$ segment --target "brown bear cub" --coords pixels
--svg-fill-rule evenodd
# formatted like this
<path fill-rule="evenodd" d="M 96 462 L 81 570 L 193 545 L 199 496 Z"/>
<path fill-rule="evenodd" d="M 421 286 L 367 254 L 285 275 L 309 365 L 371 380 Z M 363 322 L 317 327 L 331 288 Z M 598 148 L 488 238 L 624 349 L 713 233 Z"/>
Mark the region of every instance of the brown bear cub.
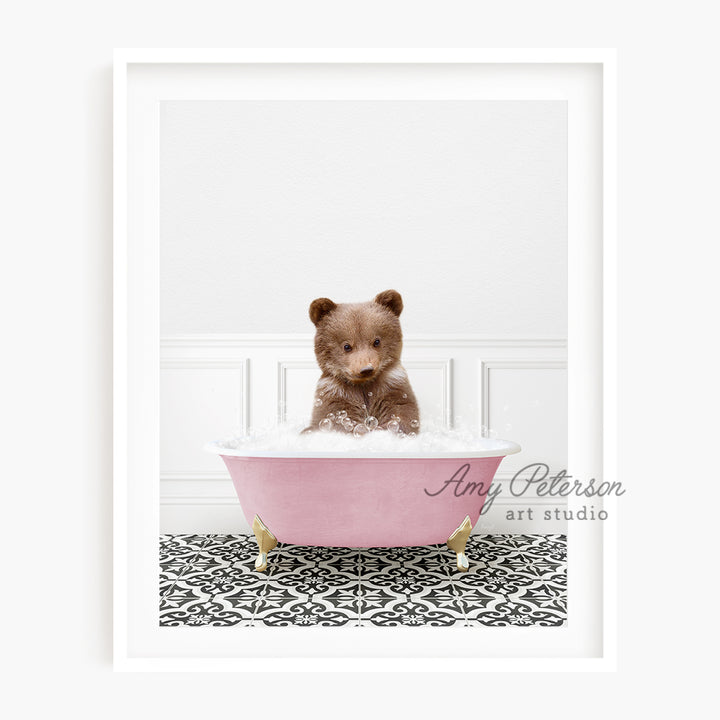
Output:
<path fill-rule="evenodd" d="M 403 306 L 401 295 L 393 289 L 378 294 L 372 302 L 338 304 L 327 298 L 318 298 L 311 303 L 309 310 L 310 318 L 316 327 L 315 352 L 322 375 L 317 385 L 311 424 L 303 432 L 332 429 L 361 435 L 377 428 L 410 435 L 419 432 L 419 409 L 405 370 L 400 363 L 402 335 L 399 319 Z"/>

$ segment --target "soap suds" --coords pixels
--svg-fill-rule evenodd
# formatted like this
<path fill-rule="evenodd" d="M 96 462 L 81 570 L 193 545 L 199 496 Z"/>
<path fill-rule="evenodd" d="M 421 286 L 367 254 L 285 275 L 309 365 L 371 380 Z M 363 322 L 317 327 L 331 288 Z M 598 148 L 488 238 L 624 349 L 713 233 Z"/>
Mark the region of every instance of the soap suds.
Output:
<path fill-rule="evenodd" d="M 304 425 L 283 424 L 269 429 L 254 430 L 243 436 L 231 436 L 209 444 L 208 449 L 217 452 L 223 449 L 250 454 L 254 452 L 273 453 L 286 455 L 294 453 L 359 453 L 370 456 L 374 454 L 396 453 L 420 454 L 474 452 L 492 450 L 502 447 L 504 442 L 493 437 L 483 437 L 479 431 L 469 428 L 452 429 L 436 428 L 424 429 L 415 436 L 401 436 L 384 430 L 374 430 L 358 437 L 346 432 L 316 430 L 310 433 L 301 434 Z"/>

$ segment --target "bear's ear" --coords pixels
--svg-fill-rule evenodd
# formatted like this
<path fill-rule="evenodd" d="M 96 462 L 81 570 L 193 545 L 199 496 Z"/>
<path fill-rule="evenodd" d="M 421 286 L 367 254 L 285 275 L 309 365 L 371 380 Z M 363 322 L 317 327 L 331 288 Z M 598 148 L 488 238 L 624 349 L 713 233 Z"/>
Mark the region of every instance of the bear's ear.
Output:
<path fill-rule="evenodd" d="M 397 291 L 391 289 L 380 293 L 375 297 L 374 301 L 379 304 L 386 307 L 393 312 L 396 316 L 400 315 L 403 309 L 403 304 L 401 296 Z"/>
<path fill-rule="evenodd" d="M 333 301 L 327 298 L 317 298 L 311 304 L 309 310 L 309 315 L 313 324 L 317 326 L 321 319 L 336 308 L 337 306 Z"/>

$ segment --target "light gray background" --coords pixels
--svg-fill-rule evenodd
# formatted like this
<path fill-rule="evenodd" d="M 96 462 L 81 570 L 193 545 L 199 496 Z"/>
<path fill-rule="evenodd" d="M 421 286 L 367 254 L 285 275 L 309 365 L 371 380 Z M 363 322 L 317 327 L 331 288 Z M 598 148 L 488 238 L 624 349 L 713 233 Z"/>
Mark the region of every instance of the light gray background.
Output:
<path fill-rule="evenodd" d="M 493 691 L 482 694 L 482 713 L 525 719 L 550 703 L 554 718 L 606 719 L 641 704 L 650 713 L 703 714 L 713 700 L 716 643 L 707 642 L 709 612 L 684 612 L 680 623 L 667 622 L 679 612 L 676 593 L 652 592 L 673 568 L 685 578 L 707 578 L 710 551 L 716 544 L 717 483 L 709 483 L 679 512 L 677 494 L 653 490 L 676 487 L 679 477 L 695 490 L 693 479 L 708 477 L 707 453 L 688 453 L 684 442 L 664 443 L 663 452 L 640 452 L 667 437 L 668 418 L 692 418 L 693 440 L 701 448 L 717 442 L 717 411 L 707 392 L 717 388 L 717 340 L 708 329 L 708 315 L 720 302 L 716 263 L 709 261 L 710 238 L 718 235 L 717 176 L 719 108 L 716 71 L 720 58 L 711 4 L 690 0 L 682 8 L 616 0 L 489 3 L 461 0 L 445 5 L 367 0 L 360 13 L 329 1 L 263 3 L 221 0 L 208 11 L 171 1 L 71 2 L 13 5 L 2 50 L 7 61 L 0 68 L 8 96 L 22 97 L 22 111 L 4 114 L 3 165 L 7 198 L 0 221 L 8 255 L 2 287 L 6 337 L 18 340 L 18 350 L 2 354 L 6 424 L 6 536 L 22 541 L 22 553 L 6 552 L 5 571 L 15 587 L 36 588 L 39 576 L 53 594 L 8 592 L 4 647 L 14 663 L 6 703 L 36 717 L 63 714 L 57 707 L 71 703 L 77 717 L 188 718 L 222 714 L 241 703 L 247 716 L 266 713 L 270 700 L 278 713 L 297 711 L 298 702 L 316 693 L 352 717 L 366 717 L 380 695 L 391 697 L 404 712 L 439 717 L 467 710 L 467 693 L 448 692 L 451 675 L 439 679 L 423 673 L 382 675 L 283 675 L 280 694 L 277 674 L 158 673 L 112 674 L 112 237 L 112 47 L 617 47 L 621 70 L 618 90 L 620 239 L 618 352 L 621 479 L 629 484 L 619 518 L 621 549 L 618 584 L 620 671 L 614 675 L 587 673 L 492 673 Z M 42 448 L 55 465 L 51 483 L 37 474 L 38 418 L 45 419 Z M 54 539 L 67 550 L 63 561 L 34 563 L 27 558 L 44 558 Z M 661 392 L 683 367 L 682 392 Z M 667 541 L 669 527 L 676 538 L 692 538 L 694 544 Z M 659 539 L 661 552 L 647 552 L 649 538 Z M 472 691 L 472 679 L 460 681 Z"/>
<path fill-rule="evenodd" d="M 338 301 L 368 300 L 385 288 L 397 288 L 405 298 L 404 329 L 406 333 L 477 333 L 501 337 L 509 335 L 565 337 L 567 328 L 566 103 L 557 101 L 177 101 L 160 103 L 161 165 L 161 334 L 216 332 L 311 332 L 306 309 L 313 298 L 326 295 Z"/>

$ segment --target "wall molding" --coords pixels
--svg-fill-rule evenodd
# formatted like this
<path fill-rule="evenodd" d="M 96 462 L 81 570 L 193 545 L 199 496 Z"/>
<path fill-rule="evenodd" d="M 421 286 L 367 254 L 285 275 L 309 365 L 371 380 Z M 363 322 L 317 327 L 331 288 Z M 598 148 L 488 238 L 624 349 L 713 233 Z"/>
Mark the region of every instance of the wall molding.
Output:
<path fill-rule="evenodd" d="M 241 375 L 241 395 L 239 407 L 238 425 L 244 434 L 250 426 L 250 358 L 234 359 L 212 358 L 201 356 L 173 357 L 163 357 L 161 351 L 160 370 L 187 369 L 209 370 L 214 369 L 231 369 L 239 371 Z"/>
<path fill-rule="evenodd" d="M 567 369 L 567 362 L 563 360 L 555 360 L 535 359 L 531 360 L 506 359 L 480 360 L 479 406 L 480 410 L 480 428 L 490 428 L 490 371 L 494 369 Z M 515 474 L 501 469 L 496 474 L 497 480 L 508 480 Z"/>
<path fill-rule="evenodd" d="M 446 359 L 430 360 L 408 360 L 402 362 L 404 369 L 431 369 L 441 371 L 442 393 L 442 410 L 441 415 L 444 428 L 451 429 L 453 425 L 453 361 L 451 357 Z"/>
<path fill-rule="evenodd" d="M 450 334 L 446 335 L 406 335 L 402 363 L 420 385 L 414 388 L 428 417 L 448 429 L 462 420 L 477 426 L 488 425 L 491 415 L 492 369 L 561 369 L 567 367 L 567 341 L 563 338 L 499 338 Z M 245 432 L 255 423 L 285 422 L 306 405 L 305 397 L 315 386 L 308 373 L 318 371 L 312 334 L 204 334 L 164 336 L 160 343 L 160 372 L 177 369 L 205 371 L 234 369 L 241 374 L 238 426 Z M 180 445 L 175 456 L 172 444 L 166 445 L 166 454 L 160 458 L 160 532 L 250 532 L 228 475 L 216 458 L 200 451 L 203 441 L 222 436 L 226 430 L 210 424 L 214 417 L 224 417 L 235 404 L 227 394 L 204 395 L 202 387 L 225 386 L 221 375 L 215 379 L 211 372 L 190 383 L 196 393 L 180 404 L 182 413 L 168 409 L 164 415 L 172 422 L 167 432 L 186 438 L 199 438 L 198 449 L 190 453 Z M 533 497 L 514 498 L 505 490 L 477 531 L 492 527 L 497 532 L 531 532 L 533 526 L 521 522 L 508 526 L 501 509 L 564 507 L 563 501 Z M 519 392 L 532 391 L 532 380 L 519 375 Z M 501 484 L 513 477 L 514 471 L 502 471 L 502 466 L 495 479 Z M 174 382 L 172 393 L 183 392 L 184 382 Z M 551 416 L 546 420 L 550 429 L 557 418 Z M 307 395 L 307 410 L 311 411 L 311 396 Z"/>
<path fill-rule="evenodd" d="M 491 370 L 496 369 L 567 369 L 567 362 L 556 360 L 540 360 L 495 359 L 493 360 L 482 360 L 480 363 L 480 371 L 481 381 L 479 386 L 480 394 L 480 401 L 479 405 L 481 410 L 480 416 L 481 426 L 488 427 L 489 423 L 490 407 L 490 380 L 489 375 Z"/>
<path fill-rule="evenodd" d="M 229 474 L 225 469 L 212 472 L 166 472 L 160 474 L 161 482 L 168 481 L 172 482 L 177 481 L 190 481 L 207 482 L 219 480 L 225 480 L 229 478 Z"/>
<path fill-rule="evenodd" d="M 288 376 L 288 370 L 317 370 L 317 363 L 313 361 L 282 360 L 277 362 L 278 384 L 278 396 L 277 418 L 279 423 L 287 422 Z"/>

